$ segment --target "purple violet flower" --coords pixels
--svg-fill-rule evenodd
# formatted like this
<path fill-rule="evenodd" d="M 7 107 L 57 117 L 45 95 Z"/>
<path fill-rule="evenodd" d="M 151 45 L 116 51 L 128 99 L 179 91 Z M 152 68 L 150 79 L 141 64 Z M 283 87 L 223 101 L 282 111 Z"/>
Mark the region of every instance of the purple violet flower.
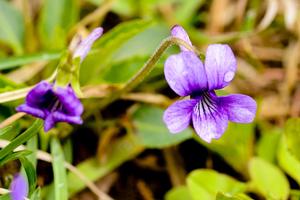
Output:
<path fill-rule="evenodd" d="M 20 174 L 16 174 L 13 179 L 12 184 L 11 182 L 10 189 L 11 193 L 10 194 L 12 200 L 24 200 L 25 196 L 26 198 L 28 194 L 28 187 L 26 179 Z"/>
<path fill-rule="evenodd" d="M 79 99 L 77 98 L 75 93 L 70 84 L 65 88 L 57 86 L 54 84 L 44 81 L 39 82 L 26 96 L 25 103 L 17 107 L 16 110 L 20 112 L 24 112 L 31 115 L 44 120 L 44 129 L 46 132 L 52 128 L 58 122 L 66 122 L 74 124 L 82 124 L 81 114 L 83 113 L 83 107 Z M 91 48 L 94 42 L 101 36 L 103 32 L 103 28 L 99 27 L 91 32 L 86 38 L 79 43 L 74 52 L 73 57 L 74 59 L 80 56 L 80 62 L 82 62 Z"/>
<path fill-rule="evenodd" d="M 204 140 L 209 143 L 213 139 L 219 139 L 225 131 L 229 121 L 240 123 L 249 123 L 253 121 L 256 111 L 256 103 L 250 96 L 239 94 L 235 94 L 224 96 L 217 96 L 214 90 L 225 88 L 231 82 L 234 77 L 237 65 L 235 57 L 231 49 L 228 45 L 217 44 L 213 44 L 208 46 L 206 53 L 204 64 L 202 62 L 194 52 L 188 50 L 184 47 L 180 46 L 181 52 L 175 55 L 172 55 L 166 60 L 164 69 L 165 77 L 170 87 L 180 96 L 190 96 L 190 99 L 177 101 L 167 108 L 164 114 L 163 119 L 171 133 L 176 133 L 180 132 L 192 124 L 197 134 Z M 185 30 L 181 26 L 175 25 L 171 31 L 172 36 L 177 37 L 191 44 L 191 42 Z"/>
<path fill-rule="evenodd" d="M 83 113 L 83 107 L 80 101 L 76 96 L 71 86 L 70 85 L 65 88 L 59 87 L 54 87 L 54 84 L 49 83 L 45 81 L 42 81 L 36 85 L 26 96 L 25 103 L 17 107 L 16 110 L 20 112 L 24 112 L 31 115 L 44 120 L 44 129 L 47 133 L 47 131 L 54 127 L 57 122 L 66 122 L 76 124 L 82 124 L 81 114 Z"/>

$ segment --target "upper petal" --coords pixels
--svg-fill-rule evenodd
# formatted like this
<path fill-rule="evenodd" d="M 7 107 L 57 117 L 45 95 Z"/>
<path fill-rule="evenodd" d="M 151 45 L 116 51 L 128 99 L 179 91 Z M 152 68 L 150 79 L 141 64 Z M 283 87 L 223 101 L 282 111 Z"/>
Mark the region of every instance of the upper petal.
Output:
<path fill-rule="evenodd" d="M 28 191 L 28 187 L 26 179 L 20 174 L 16 174 L 14 177 L 12 182 L 10 186 L 11 193 L 10 194 L 12 200 L 24 200 L 25 197 L 27 197 Z"/>
<path fill-rule="evenodd" d="M 235 94 L 231 95 L 219 97 L 219 103 L 223 108 L 226 112 L 230 121 L 241 123 L 249 123 L 253 121 L 255 117 L 256 113 L 257 105 L 254 99 L 246 95 L 238 94 Z"/>
<path fill-rule="evenodd" d="M 191 121 L 191 114 L 195 105 L 197 104 L 197 100 L 179 100 L 172 104 L 172 105 L 168 107 L 164 113 L 163 119 L 168 128 L 171 133 L 177 133 L 182 131 L 189 126 L 189 125 Z"/>
<path fill-rule="evenodd" d="M 71 86 L 69 86 L 65 88 L 59 87 L 56 88 L 55 93 L 57 97 L 62 105 L 62 108 L 64 112 L 70 115 L 76 116 L 80 116 L 83 112 L 83 107 L 80 101 L 75 94 L 75 93 Z"/>
<path fill-rule="evenodd" d="M 198 92 L 207 88 L 207 80 L 205 70 L 203 65 L 201 61 L 196 54 L 190 51 L 186 51 L 175 55 L 171 55 L 165 62 L 164 71 L 165 77 L 169 85 L 178 95 L 182 96 L 186 96 L 191 94 L 194 92 Z"/>
<path fill-rule="evenodd" d="M 225 131 L 228 125 L 228 118 L 226 113 L 217 103 L 217 97 L 214 96 L 214 94 L 210 94 L 208 93 L 199 100 L 199 102 L 194 108 L 192 115 L 193 126 L 197 134 L 205 141 L 209 143 L 210 143 L 212 139 L 216 139 L 220 138 Z"/>
<path fill-rule="evenodd" d="M 188 43 L 188 44 L 192 46 L 192 44 L 190 40 L 188 35 L 184 29 L 184 28 L 178 25 L 175 25 L 171 30 L 171 35 L 174 37 L 180 38 L 181 39 Z M 185 46 L 180 45 L 181 52 L 182 51 L 190 51 L 184 47 Z"/>
<path fill-rule="evenodd" d="M 206 74 L 207 74 L 208 86 L 210 90 L 216 89 L 220 89 L 228 85 L 234 77 L 237 66 L 236 58 L 235 57 L 231 49 L 228 45 L 216 44 L 212 44 L 214 45 L 209 45 L 206 52 L 205 66 Z"/>
<path fill-rule="evenodd" d="M 53 84 L 51 84 L 45 81 L 42 81 L 39 83 L 30 91 L 29 92 L 26 97 L 26 104 L 27 104 L 31 107 L 42 108 L 46 106 L 53 100 L 54 96 L 53 92 L 52 91 Z"/>
<path fill-rule="evenodd" d="M 99 28 L 96 28 L 82 41 L 76 49 L 73 56 L 74 58 L 79 57 L 80 57 L 80 61 L 82 62 L 88 53 L 90 51 L 91 47 L 95 41 L 96 40 L 101 36 L 103 32 L 103 28 L 101 27 L 97 27 Z"/>

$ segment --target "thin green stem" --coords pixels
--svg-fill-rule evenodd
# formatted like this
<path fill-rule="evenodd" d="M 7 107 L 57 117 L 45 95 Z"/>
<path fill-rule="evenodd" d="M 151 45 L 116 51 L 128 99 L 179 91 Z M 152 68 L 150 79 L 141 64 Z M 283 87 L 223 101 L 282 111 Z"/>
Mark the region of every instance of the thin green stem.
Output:
<path fill-rule="evenodd" d="M 124 94 L 132 90 L 133 89 L 144 80 L 149 73 L 153 70 L 156 65 L 155 65 L 164 52 L 171 46 L 175 44 L 184 46 L 186 48 L 194 52 L 199 55 L 200 53 L 192 46 L 185 42 L 185 41 L 175 37 L 169 37 L 162 41 L 162 42 L 155 52 L 154 53 L 148 60 L 135 76 L 132 77 L 121 89 L 110 94 L 107 98 L 103 99 L 100 103 L 100 108 L 106 107 L 108 105 L 118 99 Z"/>

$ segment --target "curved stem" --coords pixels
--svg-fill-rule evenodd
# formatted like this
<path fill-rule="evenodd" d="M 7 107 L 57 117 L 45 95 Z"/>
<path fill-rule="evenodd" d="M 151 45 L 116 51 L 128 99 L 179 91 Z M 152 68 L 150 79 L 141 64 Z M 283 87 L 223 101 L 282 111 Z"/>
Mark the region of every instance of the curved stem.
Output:
<path fill-rule="evenodd" d="M 106 107 L 108 105 L 118 99 L 125 93 L 135 88 L 138 84 L 142 82 L 149 73 L 153 70 L 156 65 L 155 65 L 166 49 L 171 46 L 175 44 L 183 46 L 189 50 L 194 52 L 199 55 L 200 53 L 192 46 L 191 46 L 183 40 L 180 39 L 175 37 L 169 37 L 164 40 L 163 41 L 154 53 L 148 60 L 144 65 L 138 72 L 138 73 L 133 76 L 121 89 L 112 93 L 100 103 L 100 108 Z"/>

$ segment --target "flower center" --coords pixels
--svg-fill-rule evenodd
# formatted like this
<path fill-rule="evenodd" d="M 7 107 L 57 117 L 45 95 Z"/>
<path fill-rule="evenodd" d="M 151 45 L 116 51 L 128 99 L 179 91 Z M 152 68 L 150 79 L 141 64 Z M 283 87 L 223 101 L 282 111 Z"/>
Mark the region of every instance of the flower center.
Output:
<path fill-rule="evenodd" d="M 208 115 L 212 116 L 213 118 L 214 113 L 217 112 L 217 104 L 215 100 L 209 92 L 202 92 L 200 96 L 196 96 L 196 98 L 194 97 L 195 99 L 199 99 L 199 101 L 194 108 L 194 112 L 199 116 L 201 116 L 205 117 Z M 192 94 L 191 97 L 192 99 Z"/>

